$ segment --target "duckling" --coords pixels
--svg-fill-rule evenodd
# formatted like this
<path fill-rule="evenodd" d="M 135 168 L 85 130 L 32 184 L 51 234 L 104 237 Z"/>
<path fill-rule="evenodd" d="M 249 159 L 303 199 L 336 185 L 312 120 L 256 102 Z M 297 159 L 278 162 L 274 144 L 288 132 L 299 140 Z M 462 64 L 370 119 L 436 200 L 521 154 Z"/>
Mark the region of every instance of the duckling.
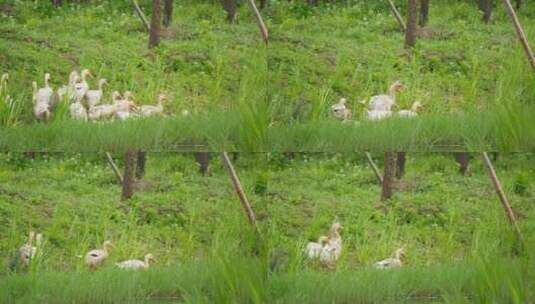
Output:
<path fill-rule="evenodd" d="M 101 264 L 108 256 L 108 251 L 109 251 L 112 246 L 113 248 L 111 241 L 107 240 L 103 243 L 103 245 L 102 249 L 96 249 L 89 251 L 86 255 L 85 261 L 89 268 L 93 270 Z"/>
<path fill-rule="evenodd" d="M 29 235 L 28 242 L 20 247 L 19 250 L 20 260 L 24 266 L 28 266 L 30 263 L 36 256 L 38 249 L 41 245 L 42 239 L 42 234 L 35 234 L 35 232 L 31 231 L 30 231 Z M 35 241 L 36 246 L 33 246 L 33 241 Z"/>
<path fill-rule="evenodd" d="M 319 258 L 321 262 L 327 265 L 331 265 L 338 260 L 341 254 L 342 250 L 342 239 L 340 235 L 340 231 L 344 228 L 339 222 L 334 222 L 330 228 L 329 237 L 327 243 L 323 248 Z"/>
<path fill-rule="evenodd" d="M 137 260 L 138 259 L 129 260 L 117 263 L 116 264 L 117 267 L 121 269 L 141 270 L 145 270 L 149 268 L 149 263 L 155 261 L 153 255 L 149 253 L 149 254 L 145 255 L 144 260 L 145 261 Z"/>
<path fill-rule="evenodd" d="M 392 116 L 393 112 L 389 110 L 372 110 L 366 112 L 367 118 L 368 120 L 375 121 L 382 120 L 388 118 Z"/>
<path fill-rule="evenodd" d="M 404 117 L 408 118 L 415 117 L 418 115 L 418 111 L 422 106 L 420 102 L 416 101 L 412 104 L 412 105 L 410 110 L 401 110 L 397 112 L 397 115 L 400 117 Z"/>
<path fill-rule="evenodd" d="M 397 249 L 394 254 L 393 253 L 392 257 L 386 259 L 375 263 L 374 267 L 378 269 L 386 269 L 397 268 L 402 267 L 403 263 L 402 264 L 402 259 L 404 259 L 405 255 L 405 251 L 403 247 Z"/>
<path fill-rule="evenodd" d="M 317 242 L 309 242 L 306 247 L 305 252 L 308 258 L 311 259 L 315 259 L 319 258 L 324 247 L 327 243 L 328 241 L 328 237 L 326 236 L 320 236 Z"/>
<path fill-rule="evenodd" d="M 346 102 L 347 102 L 346 98 L 341 98 L 339 102 L 331 106 L 331 110 L 335 118 L 339 120 L 344 121 L 351 119 L 352 115 L 352 114 L 351 110 L 346 107 Z"/>
<path fill-rule="evenodd" d="M 81 102 L 75 101 L 69 105 L 69 110 L 72 118 L 76 120 L 86 121 L 88 120 L 88 116 L 87 111 L 83 104 Z"/>

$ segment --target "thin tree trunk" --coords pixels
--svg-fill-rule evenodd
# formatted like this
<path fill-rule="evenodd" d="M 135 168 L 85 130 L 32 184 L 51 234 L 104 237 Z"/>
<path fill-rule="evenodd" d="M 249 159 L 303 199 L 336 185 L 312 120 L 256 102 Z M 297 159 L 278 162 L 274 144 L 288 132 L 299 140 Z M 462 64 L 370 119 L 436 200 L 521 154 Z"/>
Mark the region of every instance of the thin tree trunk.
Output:
<path fill-rule="evenodd" d="M 160 42 L 160 35 L 161 13 L 161 9 L 160 0 L 152 0 L 153 9 L 152 13 L 150 30 L 149 43 L 149 48 L 152 48 L 158 46 Z"/>
<path fill-rule="evenodd" d="M 263 9 L 267 7 L 269 2 L 269 0 L 260 0 L 260 9 Z"/>
<path fill-rule="evenodd" d="M 393 0 L 390 0 L 388 1 L 393 14 L 397 21 L 402 32 L 406 32 L 406 25 L 401 15 L 397 9 L 395 5 L 392 1 Z"/>
<path fill-rule="evenodd" d="M 422 27 L 426 26 L 428 22 L 429 14 L 429 1 L 431 0 L 420 0 L 420 10 L 419 25 Z"/>
<path fill-rule="evenodd" d="M 417 27 L 418 9 L 417 0 L 408 0 L 408 5 L 407 26 L 405 38 L 405 48 L 411 48 L 415 46 L 416 42 Z"/>
<path fill-rule="evenodd" d="M 526 36 L 518 18 L 515 11 L 512 6 L 510 0 L 504 0 L 507 11 L 510 17 L 518 37 L 523 47 L 527 57 L 532 67 L 535 72 L 535 56 L 530 46 Z"/>
<path fill-rule="evenodd" d="M 486 152 L 484 152 L 482 156 L 483 156 L 483 160 L 485 165 L 487 169 L 487 172 L 492 182 L 496 192 L 506 213 L 507 216 L 510 223 L 513 227 L 518 236 L 522 239 L 521 233 L 519 228 L 517 222 L 515 215 L 509 202 L 504 192 L 500 182 L 498 178 L 494 168 Z"/>
<path fill-rule="evenodd" d="M 56 7 L 60 6 L 62 3 L 62 1 L 60 0 L 52 0 L 52 4 Z"/>
<path fill-rule="evenodd" d="M 166 28 L 170 26 L 172 22 L 173 12 L 173 0 L 164 0 L 164 11 L 163 24 Z"/>
<path fill-rule="evenodd" d="M 147 32 L 150 32 L 150 28 L 149 23 L 145 15 L 139 6 L 136 0 L 130 0 L 138 16 L 142 22 Z"/>
<path fill-rule="evenodd" d="M 396 164 L 397 164 L 396 174 L 396 178 L 400 179 L 404 176 L 405 172 L 406 154 L 406 152 L 397 152 L 397 160 Z"/>
<path fill-rule="evenodd" d="M 265 44 L 268 45 L 269 37 L 268 31 L 266 26 L 260 13 L 255 4 L 254 0 L 248 0 L 249 5 L 255 16 L 256 21 L 262 36 Z"/>
<path fill-rule="evenodd" d="M 308 5 L 313 6 L 317 6 L 318 4 L 318 0 L 307 0 Z"/>
<path fill-rule="evenodd" d="M 383 177 L 380 172 L 371 155 L 369 152 L 366 152 L 365 154 L 368 162 L 373 171 L 375 175 L 379 185 L 382 185 L 383 183 Z"/>
<path fill-rule="evenodd" d="M 142 151 L 138 151 L 137 154 L 137 159 L 136 174 L 135 174 L 137 179 L 142 179 L 145 174 L 146 158 L 146 152 Z"/>
<path fill-rule="evenodd" d="M 133 195 L 134 189 L 134 178 L 136 159 L 136 152 L 132 151 L 128 151 L 125 155 L 125 165 L 123 177 L 123 183 L 121 199 L 123 201 L 130 199 Z"/>
<path fill-rule="evenodd" d="M 118 181 L 121 186 L 123 183 L 123 178 L 121 174 L 110 153 L 109 152 L 105 152 L 106 157 L 108 162 Z"/>
<path fill-rule="evenodd" d="M 381 198 L 382 202 L 391 198 L 393 194 L 393 187 L 395 172 L 396 160 L 394 152 L 385 152 L 384 172 L 383 176 L 382 193 Z"/>
<path fill-rule="evenodd" d="M 210 154 L 207 152 L 195 152 L 194 155 L 196 160 L 199 165 L 199 171 L 203 177 L 209 174 L 209 170 Z"/>
<path fill-rule="evenodd" d="M 227 153 L 223 151 L 222 156 L 223 162 L 226 167 L 230 177 L 233 184 L 234 189 L 238 195 L 242 206 L 246 214 L 250 224 L 252 225 L 254 229 L 258 232 L 257 224 L 256 220 L 256 216 L 250 204 L 242 187 L 239 179 Z"/>
<path fill-rule="evenodd" d="M 463 152 L 456 152 L 458 153 L 454 153 L 455 158 L 459 165 L 459 174 L 460 172 L 463 176 L 467 176 L 470 174 L 470 170 L 469 161 L 470 157 L 469 153 Z"/>
<path fill-rule="evenodd" d="M 237 19 L 237 7 L 236 0 L 221 0 L 224 9 L 227 13 L 227 21 L 232 24 L 236 23 Z"/>
<path fill-rule="evenodd" d="M 516 10 L 520 10 L 522 6 L 523 2 L 522 0 L 516 0 Z"/>
<path fill-rule="evenodd" d="M 482 18 L 485 23 L 489 23 L 491 21 L 492 13 L 492 1 L 490 0 L 479 0 L 479 7 L 482 12 L 483 12 L 483 16 Z"/>

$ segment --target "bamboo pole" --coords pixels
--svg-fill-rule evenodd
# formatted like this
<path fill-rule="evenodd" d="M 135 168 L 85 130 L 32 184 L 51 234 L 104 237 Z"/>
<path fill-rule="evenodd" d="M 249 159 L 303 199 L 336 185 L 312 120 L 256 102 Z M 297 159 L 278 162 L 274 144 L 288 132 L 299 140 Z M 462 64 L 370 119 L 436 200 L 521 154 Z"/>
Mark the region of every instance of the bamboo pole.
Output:
<path fill-rule="evenodd" d="M 394 15 L 394 16 L 398 22 L 399 26 L 401 31 L 404 32 L 406 31 L 406 25 L 401 15 L 397 9 L 395 5 L 392 1 L 393 0 L 388 0 L 391 10 Z"/>
<path fill-rule="evenodd" d="M 249 5 L 255 16 L 258 26 L 263 37 L 264 42 L 267 47 L 268 43 L 268 39 L 269 37 L 268 30 L 259 11 L 256 6 L 254 0 L 248 0 Z"/>
<path fill-rule="evenodd" d="M 535 56 L 530 46 L 524 31 L 521 25 L 514 8 L 509 0 L 504 0 L 507 12 L 510 17 L 518 37 L 522 45 L 530 63 L 535 72 Z"/>
<path fill-rule="evenodd" d="M 223 152 L 222 155 L 223 161 L 226 167 L 234 187 L 234 189 L 238 195 L 242 206 L 246 214 L 251 225 L 252 225 L 256 232 L 258 232 L 257 224 L 256 220 L 256 216 L 250 204 L 242 187 L 239 179 L 234 168 L 230 159 L 227 152 Z"/>
<path fill-rule="evenodd" d="M 365 152 L 366 157 L 368 162 L 372 169 L 376 177 L 379 184 L 380 185 L 384 184 L 383 183 L 383 177 L 380 172 L 371 155 L 369 152 Z"/>
<path fill-rule="evenodd" d="M 510 223 L 513 227 L 518 236 L 521 238 L 521 233 L 519 227 L 518 227 L 516 218 L 511 206 L 504 192 L 491 161 L 486 152 L 482 153 L 484 163 L 487 169 L 487 172 L 492 182 L 496 192 L 506 213 L 507 216 Z"/>
<path fill-rule="evenodd" d="M 105 152 L 105 153 L 107 160 L 107 161 L 112 169 L 120 185 L 121 184 L 122 186 L 123 182 L 123 178 L 121 174 L 110 153 L 109 152 Z"/>
<path fill-rule="evenodd" d="M 138 16 L 141 20 L 147 32 L 150 32 L 150 26 L 146 16 L 145 15 L 139 6 L 136 0 L 130 0 Z"/>

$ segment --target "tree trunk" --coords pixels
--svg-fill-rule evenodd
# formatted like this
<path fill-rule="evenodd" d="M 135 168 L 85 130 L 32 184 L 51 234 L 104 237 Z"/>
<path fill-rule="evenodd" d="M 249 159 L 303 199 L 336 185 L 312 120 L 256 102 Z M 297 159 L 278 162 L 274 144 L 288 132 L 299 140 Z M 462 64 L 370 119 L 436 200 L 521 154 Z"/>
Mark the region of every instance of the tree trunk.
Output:
<path fill-rule="evenodd" d="M 397 155 L 397 161 L 396 178 L 400 179 L 404 176 L 405 170 L 406 156 L 406 152 L 398 152 Z"/>
<path fill-rule="evenodd" d="M 151 20 L 150 32 L 149 41 L 149 48 L 152 48 L 158 46 L 160 42 L 160 35 L 161 13 L 161 9 L 160 0 L 154 0 L 152 1 L 153 5 L 153 10 Z"/>
<path fill-rule="evenodd" d="M 196 160 L 199 165 L 199 171 L 201 174 L 201 175 L 205 176 L 209 174 L 209 168 L 210 154 L 207 152 L 197 152 L 193 154 L 195 155 L 195 158 Z"/>
<path fill-rule="evenodd" d="M 456 153 L 455 154 L 455 158 L 459 165 L 459 171 L 463 176 L 467 176 L 470 174 L 470 170 L 469 163 L 470 157 L 469 153 L 463 152 L 458 152 Z"/>
<path fill-rule="evenodd" d="M 164 13 L 163 24 L 166 28 L 170 26 L 172 22 L 173 10 L 173 0 L 164 0 Z"/>
<path fill-rule="evenodd" d="M 237 19 L 237 7 L 236 0 L 221 0 L 224 9 L 227 13 L 227 21 L 232 24 L 236 23 Z"/>
<path fill-rule="evenodd" d="M 260 9 L 263 9 L 267 7 L 268 3 L 269 0 L 260 0 Z"/>
<path fill-rule="evenodd" d="M 134 178 L 136 158 L 136 152 L 128 151 L 125 155 L 125 165 L 123 177 L 123 183 L 121 199 L 123 201 L 130 199 L 132 197 L 134 190 Z"/>
<path fill-rule="evenodd" d="M 521 9 L 523 2 L 522 0 L 516 0 L 516 9 L 519 10 Z"/>
<path fill-rule="evenodd" d="M 313 6 L 317 6 L 318 4 L 318 0 L 307 0 L 308 5 Z"/>
<path fill-rule="evenodd" d="M 62 1 L 60 0 L 52 0 L 52 4 L 56 7 L 60 6 L 62 3 Z"/>
<path fill-rule="evenodd" d="M 489 23 L 491 19 L 492 15 L 492 0 L 479 0 L 478 5 L 479 3 L 479 9 L 483 12 L 483 16 L 482 18 L 485 23 Z"/>
<path fill-rule="evenodd" d="M 145 173 L 146 157 L 146 152 L 140 151 L 138 151 L 137 154 L 137 159 L 136 174 L 135 174 L 137 179 L 142 179 Z"/>
<path fill-rule="evenodd" d="M 138 16 L 142 22 L 145 28 L 148 32 L 150 32 L 150 28 L 149 24 L 145 15 L 139 6 L 136 0 L 130 0 Z"/>
<path fill-rule="evenodd" d="M 387 200 L 391 198 L 393 194 L 393 185 L 395 173 L 396 161 L 395 152 L 386 152 L 385 154 L 384 169 L 383 180 L 381 200 L 383 201 Z"/>
<path fill-rule="evenodd" d="M 426 26 L 428 22 L 429 8 L 429 1 L 431 0 L 420 0 L 420 12 L 419 23 L 420 27 L 422 27 Z"/>
<path fill-rule="evenodd" d="M 407 48 L 411 48 L 415 46 L 416 42 L 417 27 L 418 9 L 417 0 L 408 0 L 408 7 L 407 28 L 405 38 L 405 47 Z"/>

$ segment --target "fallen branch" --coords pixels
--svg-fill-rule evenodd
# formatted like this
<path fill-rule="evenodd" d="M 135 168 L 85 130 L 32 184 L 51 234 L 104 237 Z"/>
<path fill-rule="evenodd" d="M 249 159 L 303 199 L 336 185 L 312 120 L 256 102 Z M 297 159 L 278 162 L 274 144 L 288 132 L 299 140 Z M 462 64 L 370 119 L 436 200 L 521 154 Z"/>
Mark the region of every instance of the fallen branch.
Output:
<path fill-rule="evenodd" d="M 234 189 L 238 195 L 242 206 L 246 214 L 251 225 L 252 225 L 256 232 L 258 232 L 258 229 L 255 214 L 247 198 L 234 168 L 229 157 L 227 151 L 222 153 L 223 162 L 226 167 L 230 177 L 233 184 Z"/>
<path fill-rule="evenodd" d="M 268 45 L 268 40 L 269 36 L 267 28 L 264 23 L 263 19 L 260 13 L 255 4 L 254 0 L 248 0 L 249 5 L 252 10 L 254 14 L 259 28 L 263 37 L 263 39 L 266 45 Z"/>
<path fill-rule="evenodd" d="M 398 22 L 399 26 L 401 31 L 404 32 L 406 31 L 406 25 L 401 15 L 397 9 L 395 5 L 392 1 L 393 0 L 390 0 L 388 1 L 392 12 L 394 15 L 394 16 Z"/>
<path fill-rule="evenodd" d="M 130 0 L 137 14 L 141 20 L 147 32 L 150 32 L 150 26 L 146 16 L 145 15 L 139 6 L 136 0 Z"/>
<path fill-rule="evenodd" d="M 105 153 L 107 160 L 107 161 L 112 169 L 120 185 L 121 183 L 121 186 L 123 182 L 123 178 L 121 174 L 110 153 L 109 152 L 105 152 Z"/>
<path fill-rule="evenodd" d="M 511 206 L 504 192 L 495 170 L 487 153 L 485 151 L 482 156 L 483 156 L 483 160 L 485 165 L 487 169 L 488 174 L 492 182 L 496 192 L 501 202 L 510 223 L 512 225 L 520 239 L 522 239 L 521 233 L 519 227 L 518 227 L 516 218 Z"/>
<path fill-rule="evenodd" d="M 382 185 L 383 183 L 383 178 L 381 174 L 370 153 L 369 152 L 365 152 L 366 157 L 368 162 L 372 169 L 377 179 L 379 185 Z"/>
<path fill-rule="evenodd" d="M 530 46 L 526 36 L 522 27 L 515 11 L 510 1 L 508 0 L 504 0 L 507 12 L 510 17 L 519 39 L 522 45 L 530 63 L 535 72 L 535 56 Z"/>

